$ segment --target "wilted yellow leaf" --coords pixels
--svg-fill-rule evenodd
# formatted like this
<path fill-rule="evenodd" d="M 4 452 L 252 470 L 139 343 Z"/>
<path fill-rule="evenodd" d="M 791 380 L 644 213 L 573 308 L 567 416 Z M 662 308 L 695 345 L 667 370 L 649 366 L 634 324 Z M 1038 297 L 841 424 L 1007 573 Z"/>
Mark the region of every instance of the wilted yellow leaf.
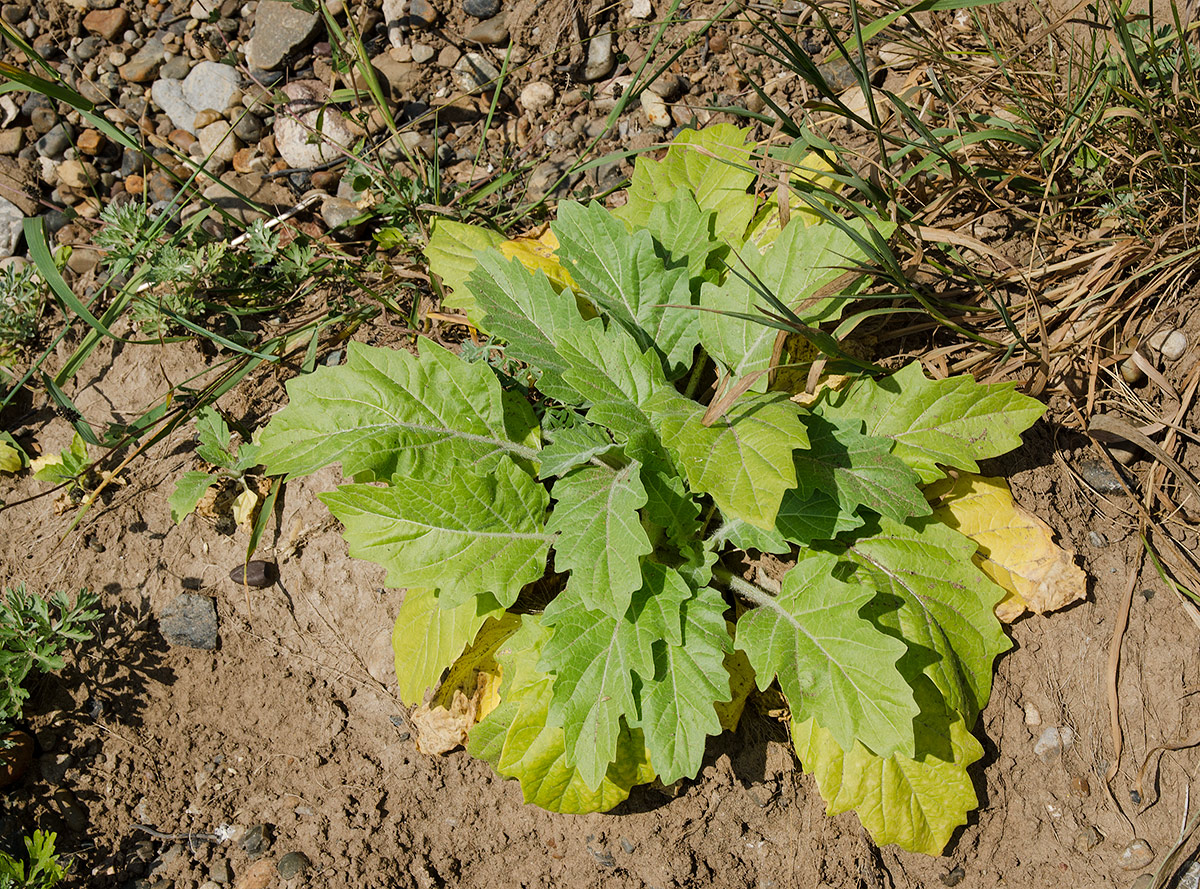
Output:
<path fill-rule="evenodd" d="M 255 510 L 258 504 L 258 495 L 251 491 L 244 491 L 233 501 L 232 514 L 236 524 L 240 526 L 250 524 L 253 518 Z"/>
<path fill-rule="evenodd" d="M 984 573 L 1009 593 L 995 608 L 1000 621 L 1011 622 L 1028 610 L 1040 614 L 1059 609 L 1086 597 L 1086 575 L 1074 562 L 1074 555 L 1053 543 L 1053 529 L 1043 521 L 1014 502 L 1005 479 L 963 474 L 956 480 L 944 480 L 928 487 L 925 494 L 934 506 L 934 516 L 972 539 L 980 546 L 974 560 Z"/>
<path fill-rule="evenodd" d="M 747 656 L 739 649 L 734 649 L 725 655 L 723 663 L 730 676 L 731 701 L 727 702 L 718 702 L 714 704 L 722 728 L 728 731 L 736 731 L 741 716 L 744 710 L 746 701 L 755 684 L 755 673 Z M 733 626 L 727 622 L 727 626 L 733 635 Z"/>
<path fill-rule="evenodd" d="M 431 700 L 417 708 L 410 717 L 416 731 L 416 747 L 426 755 L 442 754 L 467 743 L 471 729 L 500 703 L 499 691 L 502 671 L 495 658 L 496 652 L 506 639 L 519 628 L 520 618 L 506 613 L 497 618 L 490 618 L 481 628 L 473 643 L 454 663 Z"/>
<path fill-rule="evenodd" d="M 22 463 L 20 452 L 14 447 L 4 442 L 0 441 L 0 471 L 11 473 L 16 473 L 21 469 Z"/>
<path fill-rule="evenodd" d="M 64 464 L 61 455 L 53 454 L 34 458 L 30 463 L 30 470 L 35 475 L 42 470 L 51 466 L 60 466 Z"/>
<path fill-rule="evenodd" d="M 568 288 L 574 289 L 574 283 L 568 272 L 560 263 L 555 252 L 560 244 L 553 232 L 548 229 L 540 238 L 523 237 L 502 242 L 498 247 L 507 260 L 516 259 L 531 272 L 543 271 L 557 290 Z"/>

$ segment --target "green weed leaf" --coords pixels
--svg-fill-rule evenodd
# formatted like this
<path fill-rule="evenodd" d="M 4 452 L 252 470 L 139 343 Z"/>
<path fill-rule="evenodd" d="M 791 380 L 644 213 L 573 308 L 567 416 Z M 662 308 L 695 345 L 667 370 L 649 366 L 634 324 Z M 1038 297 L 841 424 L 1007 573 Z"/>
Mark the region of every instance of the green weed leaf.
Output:
<path fill-rule="evenodd" d="M 916 471 L 924 484 L 946 476 L 938 464 L 974 472 L 980 469 L 976 461 L 1004 454 L 1021 444 L 1020 433 L 1031 426 L 1045 411 L 1045 405 L 1015 391 L 1015 383 L 979 384 L 966 375 L 937 380 L 927 379 L 916 361 L 895 374 L 878 381 L 864 378 L 840 392 L 825 392 L 813 411 L 831 420 L 865 420 L 865 434 L 893 439 L 893 453 Z"/>
<path fill-rule="evenodd" d="M 557 481 L 552 490 L 556 505 L 545 530 L 558 535 L 554 543 L 556 571 L 570 572 L 572 586 L 587 609 L 619 617 L 627 611 L 632 593 L 642 584 L 640 559 L 654 549 L 640 522 L 638 511 L 648 499 L 640 478 L 640 464 L 633 462 L 618 470 L 602 466 L 586 465 L 574 470 Z"/>
<path fill-rule="evenodd" d="M 296 378 L 287 383 L 290 404 L 275 416 L 261 436 L 259 458 L 272 474 L 287 474 L 289 478 L 307 475 L 328 464 L 341 462 L 344 473 L 360 481 L 386 479 L 396 475 L 440 479 L 460 469 L 489 470 L 507 455 L 531 460 L 537 452 L 526 443 L 536 425 L 528 405 L 507 412 L 498 381 L 486 364 L 468 364 L 438 345 L 421 338 L 418 355 L 350 343 L 346 364 Z"/>
<path fill-rule="evenodd" d="M 838 558 L 830 553 L 806 551 L 784 578 L 781 593 L 769 603 L 745 612 L 737 623 L 736 646 L 751 659 L 760 689 L 765 689 L 776 675 L 798 721 L 818 715 L 840 744 L 848 748 L 856 739 L 885 756 L 897 751 L 912 756 L 915 752 L 913 721 L 918 712 L 911 687 L 896 666 L 907 649 L 903 642 L 884 634 L 859 612 L 877 595 L 874 589 L 841 581 L 834 576 Z"/>
<path fill-rule="evenodd" d="M 495 247 L 504 241 L 503 235 L 480 226 L 461 223 L 439 217 L 435 219 L 430 241 L 424 251 L 430 270 L 441 278 L 443 284 L 452 290 L 443 299 L 443 306 L 464 313 L 473 324 L 478 324 L 480 320 L 474 289 L 468 280 L 477 263 L 476 251 L 483 251 Z"/>
<path fill-rule="evenodd" d="M 351 556 L 367 559 L 388 568 L 388 584 L 397 587 L 428 587 L 438 589 L 442 607 L 454 608 L 483 593 L 492 593 L 503 607 L 511 606 L 523 586 L 543 576 L 552 536 L 545 530 L 545 514 L 550 500 L 543 487 L 512 460 L 504 459 L 486 477 L 462 470 L 443 483 L 395 477 L 388 487 L 360 484 L 345 485 L 320 497 L 343 524 Z"/>
<path fill-rule="evenodd" d="M 197 414 L 196 430 L 199 443 L 196 452 L 199 457 L 212 465 L 222 468 L 232 468 L 237 460 L 230 449 L 231 435 L 229 428 L 221 414 L 210 406 L 204 406 Z"/>
<path fill-rule="evenodd" d="M 613 450 L 617 447 L 602 427 L 581 422 L 575 427 L 557 430 L 553 434 L 553 440 L 544 446 L 539 455 L 540 464 L 539 477 L 545 479 L 565 475 L 573 469 L 584 464 Z"/>
<path fill-rule="evenodd" d="M 185 517 L 193 512 L 201 499 L 210 487 L 219 481 L 218 477 L 202 471 L 187 471 L 179 479 L 173 492 L 168 499 L 171 510 L 172 520 L 179 525 Z"/>

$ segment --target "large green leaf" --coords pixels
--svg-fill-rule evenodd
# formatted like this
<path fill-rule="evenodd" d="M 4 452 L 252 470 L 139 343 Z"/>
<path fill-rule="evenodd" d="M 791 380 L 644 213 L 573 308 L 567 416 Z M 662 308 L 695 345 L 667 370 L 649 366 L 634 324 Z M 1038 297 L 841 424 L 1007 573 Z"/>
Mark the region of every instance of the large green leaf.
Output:
<path fill-rule="evenodd" d="M 776 530 L 789 541 L 803 545 L 816 541 L 831 540 L 841 533 L 858 528 L 864 523 L 863 519 L 847 508 L 832 495 L 821 490 L 814 490 L 807 496 L 802 496 L 794 489 L 784 494 L 776 520 Z"/>
<path fill-rule="evenodd" d="M 834 575 L 838 560 L 833 554 L 806 550 L 784 578 L 781 593 L 770 602 L 746 611 L 738 621 L 736 647 L 746 652 L 755 670 L 760 689 L 765 689 L 776 676 L 798 720 L 818 715 L 840 744 L 848 748 L 856 739 L 883 756 L 897 751 L 909 756 L 916 754 L 913 720 L 919 711 L 911 687 L 896 665 L 908 650 L 903 642 L 886 634 L 859 613 L 877 595 L 874 589 L 838 580 Z"/>
<path fill-rule="evenodd" d="M 439 276 L 443 284 L 452 290 L 443 300 L 444 307 L 463 312 L 474 325 L 480 321 L 474 288 L 467 280 L 477 265 L 476 251 L 484 251 L 497 246 L 505 240 L 503 235 L 480 226 L 461 223 L 441 217 L 435 217 L 430 241 L 424 251 L 431 272 Z"/>
<path fill-rule="evenodd" d="M 660 162 L 643 156 L 637 160 L 625 205 L 615 214 L 632 227 L 645 225 L 656 205 L 669 201 L 682 185 L 694 194 L 700 209 L 715 211 L 716 235 L 728 243 L 740 246 L 757 205 L 757 199 L 747 191 L 757 176 L 753 171 L 755 144 L 746 142 L 747 132 L 729 124 L 720 124 L 700 130 L 683 130 Z"/>
<path fill-rule="evenodd" d="M 640 730 L 622 726 L 618 734 L 615 756 L 595 789 L 590 788 L 567 758 L 563 728 L 548 723 L 547 716 L 556 678 L 536 666 L 549 633 L 532 614 L 523 616 L 520 629 L 502 645 L 496 657 L 502 668 L 501 704 L 472 730 L 468 749 L 471 754 L 488 761 L 499 774 L 519 780 L 525 801 L 555 812 L 580 813 L 609 810 L 627 798 L 632 787 L 653 780 L 654 775 Z"/>
<path fill-rule="evenodd" d="M 763 323 L 724 313 L 740 313 L 757 317 L 768 303 L 761 294 L 764 289 L 792 308 L 801 319 L 812 325 L 838 318 L 847 299 L 843 297 L 815 297 L 816 292 L 862 261 L 862 253 L 849 235 L 836 225 L 805 225 L 804 219 L 794 218 L 771 247 L 762 255 L 754 245 L 748 243 L 728 262 L 731 269 L 721 284 L 705 284 L 701 290 L 700 307 L 713 310 L 701 312 L 700 337 L 705 350 L 736 379 L 769 369 L 778 330 Z M 751 389 L 764 392 L 768 381 L 764 373 Z M 847 222 L 850 228 L 865 230 L 863 223 Z"/>
<path fill-rule="evenodd" d="M 556 344 L 563 331 L 581 329 L 585 323 L 571 291 L 557 292 L 543 272 L 531 272 L 517 260 L 507 261 L 498 252 L 490 251 L 480 255 L 478 266 L 471 276 L 471 287 L 476 296 L 488 330 L 506 342 L 508 354 L 528 364 L 539 372 L 538 388 L 553 399 L 570 404 L 576 403 L 580 397 L 563 379 L 562 375 L 567 366 L 558 353 Z"/>
<path fill-rule="evenodd" d="M 426 690 L 437 685 L 442 674 L 473 641 L 486 620 L 503 614 L 503 608 L 490 596 L 475 597 L 453 608 L 440 607 L 436 590 L 414 586 L 407 590 L 393 629 L 392 640 L 396 676 L 401 700 L 408 705 L 421 704 Z"/>
<path fill-rule="evenodd" d="M 715 213 L 701 209 L 691 191 L 685 187 L 679 187 L 669 201 L 654 204 L 644 228 L 651 233 L 669 268 L 685 266 L 694 294 L 699 295 L 699 279 L 707 271 L 715 278 L 715 272 L 709 265 L 718 266 L 728 253 L 729 247 L 715 236 Z"/>
<path fill-rule="evenodd" d="M 290 404 L 274 416 L 261 435 L 259 459 L 273 475 L 286 473 L 291 478 L 306 475 L 332 463 L 341 462 L 344 474 L 362 482 L 387 479 L 397 474 L 439 480 L 459 470 L 475 468 L 483 472 L 498 464 L 506 454 L 525 459 L 535 458 L 536 422 L 527 403 L 504 400 L 498 381 L 486 363 L 471 364 L 426 339 L 418 340 L 419 355 L 350 343 L 346 365 L 322 368 L 287 382 Z"/>
<path fill-rule="evenodd" d="M 586 423 L 581 420 L 574 427 L 556 430 L 547 434 L 550 440 L 539 453 L 539 477 L 543 479 L 553 478 L 564 475 L 573 469 L 584 464 L 617 448 L 606 430 L 602 427 Z"/>
<path fill-rule="evenodd" d="M 642 585 L 640 559 L 654 549 L 640 522 L 638 510 L 647 503 L 647 495 L 640 479 L 640 464 L 635 461 L 618 470 L 587 464 L 557 480 L 552 490 L 556 505 L 545 530 L 558 535 L 554 545 L 556 571 L 570 572 L 572 586 L 587 609 L 618 617 L 623 616 L 629 607 L 631 594 Z"/>
<path fill-rule="evenodd" d="M 568 366 L 563 377 L 590 404 L 586 418 L 592 423 L 608 427 L 627 442 L 627 452 L 632 458 L 644 461 L 648 458 L 662 455 L 662 447 L 643 405 L 656 393 L 669 388 L 660 363 L 654 352 L 643 352 L 632 338 L 618 328 L 605 330 L 600 320 L 592 320 L 584 330 L 563 332 L 557 343 L 561 356 Z"/>
<path fill-rule="evenodd" d="M 906 464 L 890 452 L 892 443 L 889 439 L 862 435 L 862 420 L 832 421 L 816 415 L 809 415 L 804 418 L 810 444 L 808 449 L 795 451 L 798 495 L 803 501 L 819 492 L 831 496 L 842 509 L 853 511 L 861 505 L 898 521 L 914 515 L 928 515 L 932 511 L 917 485 L 918 477 Z"/>
<path fill-rule="evenodd" d="M 945 476 L 938 463 L 977 473 L 977 461 L 1005 453 L 1021 445 L 1020 433 L 1031 426 L 1045 411 L 1045 405 L 1015 391 L 1016 383 L 977 384 L 969 374 L 930 381 L 915 361 L 891 376 L 878 381 L 864 378 L 840 392 L 825 391 L 813 411 L 831 420 L 865 420 L 865 434 L 893 439 L 893 453 L 916 471 L 924 484 Z"/>
<path fill-rule="evenodd" d="M 699 339 L 699 313 L 690 309 L 669 307 L 692 304 L 688 272 L 682 268 L 666 269 L 649 231 L 640 228 L 631 232 L 598 202 L 587 206 L 572 202 L 559 203 L 557 222 L 551 225 L 560 243 L 558 254 L 582 292 L 632 336 L 642 351 L 653 350 L 659 354 L 668 377 L 675 378 L 686 372 Z"/>
<path fill-rule="evenodd" d="M 491 592 L 503 607 L 512 605 L 523 586 L 544 576 L 552 536 L 544 527 L 549 498 L 543 486 L 510 460 L 502 460 L 486 477 L 462 470 L 443 484 L 398 477 L 387 487 L 359 484 L 344 485 L 319 497 L 344 525 L 351 556 L 376 562 L 387 569 L 390 586 L 437 588 L 443 606 L 453 608 L 478 595 Z"/>
<path fill-rule="evenodd" d="M 639 675 L 641 715 L 639 723 L 656 772 L 666 785 L 684 777 L 694 777 L 700 768 L 708 736 L 719 734 L 722 729 L 715 705 L 731 700 L 730 674 L 725 663 L 725 656 L 733 647 L 723 614 L 727 607 L 720 593 L 709 587 L 702 587 L 682 605 L 682 632 L 678 642 L 668 639 L 654 643 L 654 674 Z"/>
<path fill-rule="evenodd" d="M 967 767 L 982 757 L 983 749 L 960 718 L 950 724 L 949 739 L 953 754 L 948 760 L 928 754 L 915 759 L 897 753 L 886 757 L 878 756 L 856 741 L 846 753 L 831 734 L 811 718 L 792 722 L 793 745 L 806 771 L 814 775 L 830 816 L 854 809 L 877 845 L 896 844 L 909 851 L 933 855 L 940 854 L 956 828 L 967 821 L 968 814 L 978 802 Z"/>
<path fill-rule="evenodd" d="M 990 694 L 994 658 L 1011 647 L 993 610 L 1005 593 L 971 562 L 977 546 L 973 541 L 933 519 L 912 520 L 907 525 L 881 517 L 879 533 L 857 540 L 850 549 L 852 559 L 869 570 L 879 591 L 897 596 L 908 609 L 902 635 L 911 645 L 920 646 L 929 665 L 924 671 L 933 678 L 948 707 L 964 716 L 969 725 L 984 707 Z"/>
<path fill-rule="evenodd" d="M 693 490 L 709 494 L 726 517 L 739 518 L 761 529 L 773 528 L 784 492 L 796 486 L 796 471 L 793 450 L 808 446 L 808 438 L 796 406 L 783 394 L 759 395 L 740 398 L 727 412 L 708 427 L 702 423 L 706 408 L 665 390 L 646 403 L 666 445 L 672 449 Z"/>

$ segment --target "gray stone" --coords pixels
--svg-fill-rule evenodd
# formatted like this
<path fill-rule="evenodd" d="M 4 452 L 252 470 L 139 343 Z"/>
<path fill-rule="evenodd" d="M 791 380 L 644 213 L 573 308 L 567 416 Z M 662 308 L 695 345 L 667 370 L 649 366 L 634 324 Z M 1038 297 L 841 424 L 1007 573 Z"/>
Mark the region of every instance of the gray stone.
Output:
<path fill-rule="evenodd" d="M 201 128 L 197 134 L 199 140 L 199 144 L 204 156 L 226 163 L 232 162 L 234 155 L 239 147 L 237 137 L 231 133 L 231 125 L 226 121 L 218 121 Z"/>
<path fill-rule="evenodd" d="M 162 41 L 155 39 L 149 39 L 128 62 L 119 68 L 120 75 L 127 81 L 135 83 L 142 83 L 151 79 L 159 65 L 165 60 L 165 49 Z"/>
<path fill-rule="evenodd" d="M 6 199 L 0 197 L 0 257 L 8 257 L 13 256 L 21 235 L 24 216 L 20 209 Z"/>
<path fill-rule="evenodd" d="M 294 851 L 288 853 L 281 857 L 276 866 L 277 871 L 281 879 L 287 881 L 293 879 L 303 873 L 311 864 L 304 852 Z"/>
<path fill-rule="evenodd" d="M 537 200 L 548 194 L 559 193 L 569 190 L 573 177 L 568 177 L 559 182 L 560 177 L 569 169 L 571 164 L 569 160 L 559 161 L 546 161 L 534 168 L 530 176 L 528 188 L 529 196 L 532 200 Z"/>
<path fill-rule="evenodd" d="M 463 0 L 462 8 L 467 14 L 480 19 L 489 19 L 497 15 L 501 8 L 501 4 L 500 0 Z"/>
<path fill-rule="evenodd" d="M 172 645 L 211 651 L 217 647 L 218 631 L 215 603 L 213 598 L 188 592 L 180 595 L 161 612 L 159 619 L 160 629 L 165 639 Z"/>
<path fill-rule="evenodd" d="M 248 827 L 237 843 L 247 854 L 252 860 L 261 856 L 273 839 L 273 829 L 270 824 L 260 823 Z"/>
<path fill-rule="evenodd" d="M 89 61 L 96 57 L 100 52 L 103 46 L 102 41 L 98 37 L 90 35 L 82 39 L 74 51 L 75 55 L 79 60 L 84 62 Z"/>
<path fill-rule="evenodd" d="M 218 858 L 210 865 L 209 872 L 209 879 L 214 882 L 221 884 L 227 884 L 232 882 L 232 873 L 228 861 L 222 858 Z"/>
<path fill-rule="evenodd" d="M 337 229 L 343 229 L 353 219 L 362 215 L 362 211 L 353 202 L 337 197 L 330 197 L 324 200 L 321 209 L 322 218 L 328 228 L 332 230 Z"/>
<path fill-rule="evenodd" d="M 243 143 L 252 144 L 259 142 L 266 133 L 266 128 L 261 119 L 252 113 L 239 114 L 234 123 L 234 132 Z"/>
<path fill-rule="evenodd" d="M 173 80 L 181 80 L 185 78 L 189 72 L 191 65 L 191 60 L 185 56 L 175 56 L 165 62 L 159 72 L 161 78 Z"/>
<path fill-rule="evenodd" d="M 1079 463 L 1078 470 L 1083 479 L 1090 487 L 1103 494 L 1123 494 L 1124 490 L 1121 481 L 1102 461 L 1092 459 Z"/>
<path fill-rule="evenodd" d="M 1119 866 L 1126 870 L 1140 870 L 1149 866 L 1154 861 L 1154 853 L 1149 844 L 1144 839 L 1135 839 L 1121 851 L 1118 860 Z"/>
<path fill-rule="evenodd" d="M 592 82 L 605 77 L 611 73 L 615 64 L 615 55 L 613 49 L 613 36 L 611 31 L 605 31 L 593 37 L 588 44 L 587 59 L 583 77 L 586 82 Z"/>
<path fill-rule="evenodd" d="M 465 36 L 468 41 L 474 42 L 486 45 L 499 45 L 507 43 L 509 39 L 509 33 L 506 22 L 506 16 L 502 13 L 491 18 L 481 22 L 470 28 Z"/>
<path fill-rule="evenodd" d="M 499 71 L 493 63 L 485 56 L 479 53 L 469 52 L 462 56 L 454 66 L 452 73 L 455 84 L 464 92 L 471 93 L 479 90 L 486 85 L 494 82 L 499 76 Z"/>
<path fill-rule="evenodd" d="M 433 47 L 427 44 L 414 44 L 411 49 L 413 63 L 424 64 L 433 59 L 435 55 L 435 51 Z"/>
<path fill-rule="evenodd" d="M 536 81 L 526 85 L 521 91 L 519 100 L 522 107 L 531 112 L 535 112 L 547 107 L 553 103 L 555 98 L 555 93 L 552 85 L 544 81 Z"/>
<path fill-rule="evenodd" d="M 151 98 L 168 116 L 175 127 L 196 134 L 195 120 L 199 111 L 212 110 L 222 114 L 234 101 L 239 91 L 240 75 L 230 66 L 204 60 L 196 65 L 183 81 L 164 78 L 155 81 L 151 88 Z"/>
<path fill-rule="evenodd" d="M 70 145 L 70 131 L 67 124 L 59 123 L 54 126 L 44 135 L 39 138 L 35 144 L 37 152 L 41 157 L 52 158 L 59 158 Z"/>
<path fill-rule="evenodd" d="M 389 40 L 392 47 L 399 48 L 405 45 L 405 33 L 407 25 L 405 8 L 406 4 L 405 0 L 383 0 L 382 7 L 382 12 Z"/>
<path fill-rule="evenodd" d="M 269 70 L 279 67 L 288 56 L 308 43 L 315 35 L 319 21 L 319 14 L 303 12 L 284 0 L 260 0 L 255 15 L 254 29 L 245 51 L 246 62 L 253 68 Z"/>
<path fill-rule="evenodd" d="M 342 152 L 335 145 L 348 150 L 357 137 L 342 115 L 334 109 L 323 106 L 328 96 L 326 88 L 320 81 L 301 80 L 287 84 L 280 90 L 291 100 L 276 112 L 274 127 L 277 151 L 289 166 L 301 169 L 308 169 L 341 156 Z M 320 141 L 310 144 L 309 139 L 315 130 L 320 133 Z"/>

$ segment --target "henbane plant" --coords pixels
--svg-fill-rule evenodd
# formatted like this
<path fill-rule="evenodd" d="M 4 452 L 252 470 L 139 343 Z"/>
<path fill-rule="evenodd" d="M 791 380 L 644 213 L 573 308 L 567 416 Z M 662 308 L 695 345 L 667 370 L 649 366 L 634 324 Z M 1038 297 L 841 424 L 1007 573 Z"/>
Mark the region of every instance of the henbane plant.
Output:
<path fill-rule="evenodd" d="M 499 692 L 490 687 L 467 749 L 521 784 L 526 801 L 563 812 L 608 810 L 656 776 L 666 783 L 698 774 L 708 739 L 735 721 L 750 669 L 761 690 L 777 681 L 790 706 L 795 749 L 834 812 L 855 808 L 877 841 L 937 854 L 977 802 L 967 768 L 983 754 L 971 731 L 990 694 L 993 660 L 1010 645 L 992 610 L 1005 593 L 972 564 L 975 543 L 933 518 L 921 487 L 1011 449 L 1044 409 L 1008 384 L 978 385 L 969 376 L 930 381 L 915 363 L 880 379 L 864 375 L 803 405 L 768 384 L 778 332 L 755 317 L 764 291 L 776 295 L 810 328 L 837 319 L 853 297 L 831 285 L 862 260 L 863 221 L 820 222 L 827 215 L 798 211 L 783 225 L 776 204 L 754 195 L 753 147 L 735 127 L 683 133 L 662 161 L 639 160 L 624 207 L 562 203 L 548 238 L 511 243 L 475 227 L 440 224 L 429 247 L 432 267 L 454 290 L 449 302 L 503 346 L 505 365 L 529 368 L 522 380 L 422 339 L 414 354 L 351 345 L 346 363 L 289 382 L 290 403 L 263 432 L 259 458 L 271 473 L 297 477 L 336 462 L 351 481 L 321 497 L 344 527 L 351 554 L 386 566 L 390 585 L 408 589 L 395 631 L 397 675 L 404 700 L 416 704 L 449 666 L 484 649 L 500 670 Z M 747 553 L 772 553 L 791 567 L 776 588 L 745 572 Z M 723 395 L 716 404 L 704 375 L 716 376 Z"/>

